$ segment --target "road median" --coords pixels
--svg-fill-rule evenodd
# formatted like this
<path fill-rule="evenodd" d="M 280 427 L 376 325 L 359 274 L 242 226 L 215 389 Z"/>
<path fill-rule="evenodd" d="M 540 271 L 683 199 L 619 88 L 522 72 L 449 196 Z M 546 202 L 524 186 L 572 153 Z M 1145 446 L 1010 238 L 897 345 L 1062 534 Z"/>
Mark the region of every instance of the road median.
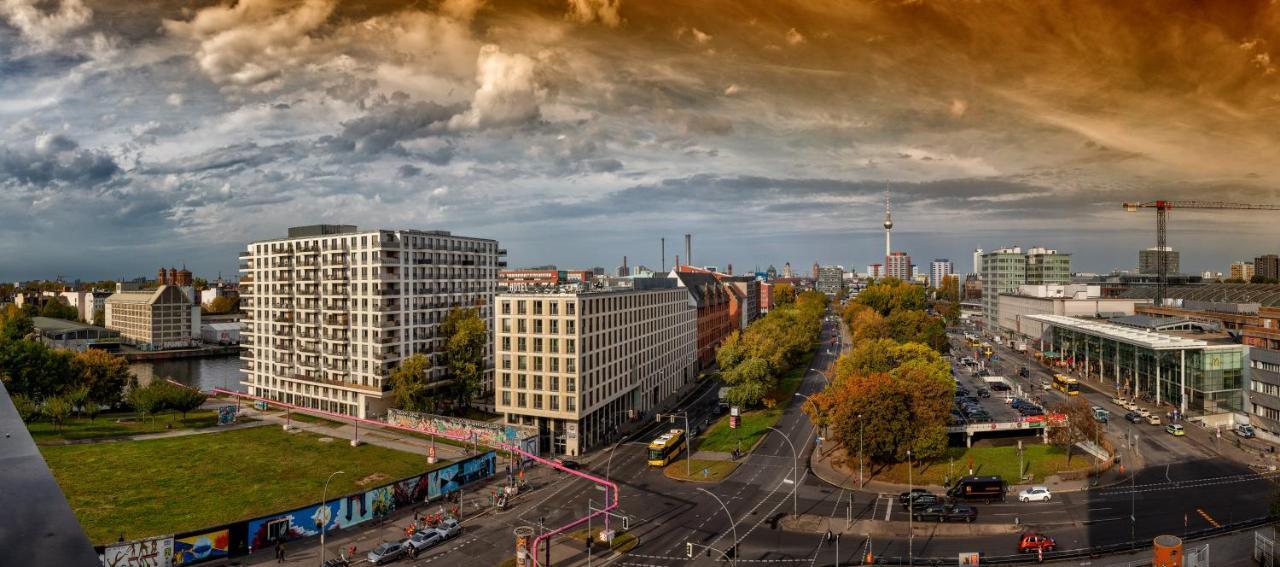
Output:
<path fill-rule="evenodd" d="M 829 531 L 843 535 L 881 537 L 901 537 L 913 529 L 916 537 L 975 537 L 1019 533 L 1027 529 L 1027 525 L 1004 523 L 914 522 L 900 521 L 880 521 L 860 520 L 849 524 L 843 519 L 819 515 L 803 514 L 799 516 L 786 516 L 779 521 L 779 528 L 785 531 L 802 532 L 823 534 Z"/>

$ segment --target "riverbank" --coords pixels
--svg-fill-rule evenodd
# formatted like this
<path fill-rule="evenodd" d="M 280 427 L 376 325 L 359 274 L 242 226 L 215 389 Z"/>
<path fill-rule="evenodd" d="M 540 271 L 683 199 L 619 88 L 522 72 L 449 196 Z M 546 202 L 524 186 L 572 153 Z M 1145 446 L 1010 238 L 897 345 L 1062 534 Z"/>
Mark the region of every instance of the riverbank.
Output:
<path fill-rule="evenodd" d="M 208 346 L 196 348 L 155 351 L 144 351 L 125 346 L 121 347 L 119 354 L 129 362 L 145 362 L 149 361 L 194 358 L 217 357 L 238 354 L 242 348 L 238 345 L 228 345 L 224 346 Z"/>

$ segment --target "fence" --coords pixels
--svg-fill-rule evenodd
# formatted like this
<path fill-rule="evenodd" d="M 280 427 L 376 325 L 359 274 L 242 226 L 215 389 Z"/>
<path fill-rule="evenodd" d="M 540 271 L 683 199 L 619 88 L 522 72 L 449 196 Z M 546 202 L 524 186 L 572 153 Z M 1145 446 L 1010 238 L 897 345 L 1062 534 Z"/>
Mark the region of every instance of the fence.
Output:
<path fill-rule="evenodd" d="M 320 535 L 322 525 L 326 533 L 351 527 L 387 516 L 397 508 L 440 498 L 475 482 L 490 478 L 496 473 L 497 456 L 495 450 L 484 453 L 366 491 L 336 497 L 325 502 L 220 526 L 97 547 L 103 567 L 167 567 L 191 565 L 250 554 L 255 550 L 271 547 L 278 541 L 286 541 Z"/>

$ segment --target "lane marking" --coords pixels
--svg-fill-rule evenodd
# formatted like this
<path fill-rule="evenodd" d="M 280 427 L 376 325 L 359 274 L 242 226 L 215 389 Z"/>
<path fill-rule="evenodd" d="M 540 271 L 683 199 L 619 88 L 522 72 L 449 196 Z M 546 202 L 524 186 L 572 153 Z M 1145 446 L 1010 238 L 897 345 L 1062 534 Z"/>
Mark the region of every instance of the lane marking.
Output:
<path fill-rule="evenodd" d="M 1221 527 L 1218 522 L 1211 517 L 1206 511 L 1201 508 L 1196 508 L 1196 512 L 1210 524 L 1214 528 L 1219 528 Z"/>

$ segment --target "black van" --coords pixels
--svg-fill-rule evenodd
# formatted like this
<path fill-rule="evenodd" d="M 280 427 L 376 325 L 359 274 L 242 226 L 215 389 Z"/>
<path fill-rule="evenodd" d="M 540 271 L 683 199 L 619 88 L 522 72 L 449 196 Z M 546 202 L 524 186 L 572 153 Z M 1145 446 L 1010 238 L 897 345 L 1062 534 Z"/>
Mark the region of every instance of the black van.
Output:
<path fill-rule="evenodd" d="M 987 503 L 1004 500 L 1006 491 L 1006 483 L 1000 476 L 966 476 L 958 480 L 955 485 L 948 490 L 947 495 L 956 501 L 983 501 Z"/>

